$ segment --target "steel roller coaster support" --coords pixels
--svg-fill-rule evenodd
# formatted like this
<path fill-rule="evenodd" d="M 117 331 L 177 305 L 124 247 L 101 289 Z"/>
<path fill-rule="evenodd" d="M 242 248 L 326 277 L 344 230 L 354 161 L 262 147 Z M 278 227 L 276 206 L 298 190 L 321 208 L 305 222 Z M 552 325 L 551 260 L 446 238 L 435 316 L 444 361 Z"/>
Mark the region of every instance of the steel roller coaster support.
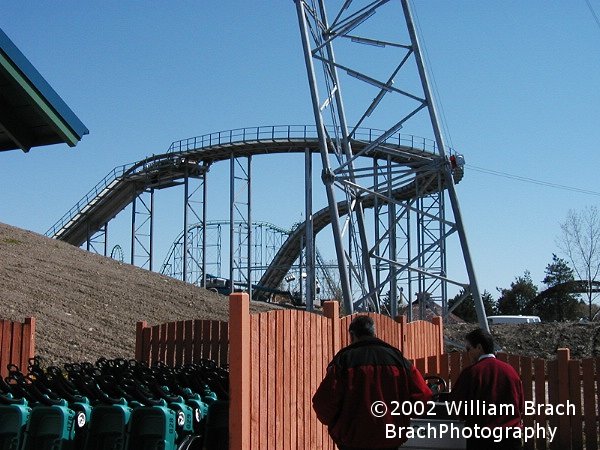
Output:
<path fill-rule="evenodd" d="M 355 308 L 380 311 L 383 290 L 388 288 L 392 314 L 396 313 L 398 283 L 403 275 L 411 287 L 414 276 L 418 281 L 417 297 L 424 301 L 436 294 L 445 302 L 447 282 L 459 285 L 472 294 L 480 324 L 486 330 L 488 326 L 478 286 L 449 161 L 408 0 L 401 0 L 402 9 L 395 12 L 398 3 L 387 0 L 326 2 L 334 7 L 332 15 L 327 13 L 325 0 L 295 0 L 306 67 L 322 162 L 322 178 L 326 191 L 346 313 L 352 313 Z M 399 130 L 425 110 L 428 114 L 429 124 L 434 135 L 439 157 L 435 164 L 417 170 L 414 174 L 417 183 L 437 183 L 436 193 L 431 194 L 431 187 L 422 190 L 427 193 L 413 201 L 399 202 L 392 195 L 407 165 L 393 162 L 398 150 L 385 147 L 386 138 Z M 398 112 L 379 139 L 366 146 L 359 155 L 351 150 L 356 130 L 375 115 L 391 97 L 411 106 Z M 345 74 L 360 82 L 363 90 L 375 88 L 375 97 L 351 124 L 344 106 L 340 76 Z M 468 278 L 467 283 L 456 281 L 448 276 L 446 264 L 446 238 L 455 231 L 458 236 Z M 416 255 L 409 235 L 406 253 L 399 252 L 397 247 L 399 235 L 407 228 L 403 222 L 415 213 L 418 223 Z M 376 197 L 375 219 L 377 231 L 375 246 L 369 242 L 370 233 L 362 203 L 367 195 Z M 377 25 L 377 18 L 397 17 L 404 16 L 406 28 L 397 27 L 401 34 L 390 39 L 378 36 L 383 32 L 393 31 Z M 382 77 L 376 70 L 376 60 L 384 58 L 389 63 L 389 49 L 400 54 L 390 76 Z M 388 160 L 380 159 L 371 167 L 360 167 L 357 156 L 368 156 L 376 151 L 388 154 Z M 420 83 L 410 86 L 399 76 L 416 69 Z M 365 69 L 365 50 L 344 52 L 345 46 L 368 46 L 372 50 Z M 454 221 L 446 220 L 444 199 L 447 193 Z M 340 203 L 346 201 L 348 216 L 340 214 Z M 334 127 L 331 134 L 326 127 L 326 116 Z M 408 85 L 399 87 L 394 83 L 397 78 Z M 336 59 L 336 50 L 342 48 L 341 59 Z M 358 294 L 354 293 L 352 283 L 359 284 Z M 383 278 L 381 267 L 387 265 L 387 273 Z"/>

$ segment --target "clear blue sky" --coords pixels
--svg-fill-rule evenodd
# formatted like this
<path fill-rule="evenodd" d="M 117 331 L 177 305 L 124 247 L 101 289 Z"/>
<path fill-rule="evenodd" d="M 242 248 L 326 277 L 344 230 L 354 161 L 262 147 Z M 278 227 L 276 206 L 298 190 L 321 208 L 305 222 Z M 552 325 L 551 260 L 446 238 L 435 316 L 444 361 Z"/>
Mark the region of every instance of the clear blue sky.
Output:
<path fill-rule="evenodd" d="M 50 0 L 31 2 L 5 1 L 0 26 L 91 131 L 75 148 L 60 146 L 33 149 L 28 155 L 17 151 L 1 154 L 0 222 L 43 233 L 116 165 L 131 163 L 151 154 L 164 152 L 172 141 L 221 130 L 260 125 L 313 123 L 295 9 L 292 1 L 251 2 L 241 1 L 124 1 L 87 2 Z M 482 168 L 597 192 L 600 142 L 600 29 L 585 0 L 561 1 L 465 1 L 417 0 L 413 3 L 444 116 L 448 143 L 466 156 L 467 172 L 457 188 L 480 284 L 497 298 L 496 287 L 506 287 L 527 268 L 538 285 L 556 247 L 555 240 L 568 210 L 599 204 L 600 197 L 513 180 L 474 170 Z M 302 218 L 302 173 L 277 174 L 281 160 L 255 160 L 255 217 L 287 228 Z M 164 193 L 160 247 L 168 247 L 181 227 L 169 214 L 169 204 L 182 201 L 179 194 Z M 227 218 L 227 209 L 214 204 L 209 219 Z M 224 204 L 228 199 L 224 174 L 213 189 L 221 189 Z M 403 26 L 402 17 L 389 17 L 389 27 Z M 600 14 L 600 0 L 588 0 L 596 12 Z M 222 169 L 214 166 L 214 180 Z M 162 262 L 163 254 L 157 255 L 156 266 Z"/>

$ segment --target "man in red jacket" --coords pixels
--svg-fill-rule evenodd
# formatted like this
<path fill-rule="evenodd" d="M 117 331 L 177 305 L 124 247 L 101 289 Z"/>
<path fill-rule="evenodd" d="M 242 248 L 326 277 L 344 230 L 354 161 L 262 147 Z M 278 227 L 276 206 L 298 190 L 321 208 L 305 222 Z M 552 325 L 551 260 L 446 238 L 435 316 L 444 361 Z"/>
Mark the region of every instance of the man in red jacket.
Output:
<path fill-rule="evenodd" d="M 401 413 L 410 410 L 410 404 L 403 407 L 403 403 L 427 402 L 431 399 L 432 393 L 421 375 L 398 349 L 376 338 L 374 321 L 369 317 L 362 315 L 354 318 L 349 327 L 351 344 L 337 353 L 328 367 L 326 375 L 313 397 L 313 407 L 320 421 L 328 427 L 329 433 L 340 450 L 396 449 L 407 440 L 405 430 L 409 425 L 410 417 Z M 391 427 L 394 433 L 388 433 Z"/>
<path fill-rule="evenodd" d="M 495 358 L 493 337 L 487 332 L 481 329 L 475 329 L 466 335 L 466 348 L 470 360 L 472 364 L 464 369 L 459 376 L 451 392 L 451 399 L 456 405 L 469 406 L 462 415 L 465 420 L 465 425 L 473 430 L 477 429 L 486 431 L 467 439 L 467 449 L 491 449 L 514 450 L 522 448 L 521 439 L 514 436 L 513 430 L 522 427 L 522 419 L 524 407 L 524 399 L 522 382 L 519 376 L 512 366 Z"/>

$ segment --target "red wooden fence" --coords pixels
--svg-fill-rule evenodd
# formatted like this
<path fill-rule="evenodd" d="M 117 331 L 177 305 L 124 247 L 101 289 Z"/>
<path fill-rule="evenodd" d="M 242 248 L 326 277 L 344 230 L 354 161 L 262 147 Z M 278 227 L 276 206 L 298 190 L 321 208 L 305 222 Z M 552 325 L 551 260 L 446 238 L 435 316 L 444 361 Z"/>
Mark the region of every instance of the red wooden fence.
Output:
<path fill-rule="evenodd" d="M 312 409 L 311 398 L 324 374 L 326 366 L 336 352 L 348 343 L 347 329 L 352 317 L 338 318 L 338 303 L 327 303 L 323 316 L 299 311 L 283 310 L 250 315 L 248 309 L 249 302 L 246 294 L 234 294 L 230 299 L 230 323 L 200 320 L 176 322 L 149 327 L 143 322 L 137 323 L 136 358 L 150 362 L 160 361 L 170 364 L 188 363 L 203 358 L 215 359 L 222 365 L 230 361 L 231 393 L 230 422 L 230 449 L 334 449 L 325 429 L 317 420 Z M 575 414 L 550 417 L 545 414 L 528 414 L 524 420 L 526 426 L 557 427 L 557 435 L 551 444 L 544 439 L 532 439 L 525 443 L 526 449 L 555 449 L 568 450 L 600 448 L 600 426 L 598 417 L 600 380 L 600 357 L 571 361 L 568 349 L 559 349 L 557 359 L 553 361 L 499 353 L 498 357 L 513 365 L 522 378 L 526 400 L 539 404 L 564 405 L 568 401 L 574 405 Z M 396 322 L 385 316 L 370 314 L 374 319 L 379 337 L 402 349 L 423 374 L 436 374 L 448 380 L 450 389 L 460 372 L 468 363 L 466 355 L 459 352 L 442 354 L 443 334 L 441 321 L 407 323 L 402 317 Z"/>
<path fill-rule="evenodd" d="M 8 374 L 7 366 L 14 363 L 23 373 L 27 373 L 28 364 L 28 360 L 34 357 L 35 351 L 35 319 L 29 316 L 23 323 L 6 320 L 0 320 L 0 376 L 4 379 Z"/>
<path fill-rule="evenodd" d="M 352 316 L 339 319 L 339 303 L 327 302 L 324 306 L 324 316 L 300 311 L 282 310 L 250 315 L 248 295 L 244 294 L 232 294 L 230 300 L 230 449 L 307 449 L 336 449 L 326 429 L 318 420 L 312 408 L 312 396 L 323 378 L 327 365 L 337 351 L 348 343 L 348 326 Z M 393 345 L 405 349 L 409 357 L 439 355 L 443 345 L 440 319 L 433 324 L 416 322 L 407 324 L 404 319 L 396 322 L 388 317 L 370 314 L 374 318 L 378 336 Z M 405 344 L 413 339 L 418 340 L 421 345 L 409 346 Z"/>
<path fill-rule="evenodd" d="M 149 326 L 144 322 L 138 322 L 136 336 L 136 359 L 150 363 L 159 361 L 171 365 L 191 363 L 201 358 L 215 359 L 222 365 L 226 364 L 229 356 L 230 382 L 230 449 L 335 449 L 326 429 L 317 419 L 312 407 L 312 397 L 323 377 L 328 364 L 336 352 L 349 343 L 348 326 L 354 316 L 339 317 L 339 303 L 326 301 L 323 316 L 296 310 L 279 310 L 256 314 L 249 314 L 249 302 L 247 294 L 233 294 L 230 298 L 230 323 L 214 321 L 192 320 Z M 395 321 L 386 316 L 369 313 L 375 322 L 378 337 L 403 350 L 408 358 L 442 354 L 443 348 L 442 321 L 438 317 L 433 323 L 421 322 L 406 323 L 405 317 Z"/>
<path fill-rule="evenodd" d="M 512 365 L 520 375 L 523 383 L 525 400 L 537 404 L 566 405 L 568 400 L 575 407 L 575 414 L 569 414 L 546 416 L 543 409 L 541 414 L 527 414 L 524 418 L 524 425 L 528 427 L 543 426 L 557 427 L 557 435 L 552 443 L 548 443 L 546 439 L 528 440 L 525 444 L 525 449 L 546 449 L 577 450 L 585 448 L 591 450 L 600 449 L 600 430 L 598 412 L 600 401 L 598 394 L 600 386 L 600 357 L 571 361 L 568 349 L 559 349 L 557 359 L 549 361 L 543 359 L 498 353 L 497 357 Z M 416 367 L 428 366 L 427 373 L 439 375 L 449 381 L 451 387 L 463 367 L 469 364 L 465 354 L 457 352 L 415 360 Z"/>
<path fill-rule="evenodd" d="M 137 361 L 145 361 L 151 364 L 159 361 L 171 366 L 192 363 L 204 359 L 212 359 L 221 366 L 225 366 L 228 362 L 229 342 L 228 323 L 223 321 L 201 320 L 187 320 L 161 324 L 149 327 L 145 321 L 137 322 L 135 356 Z"/>

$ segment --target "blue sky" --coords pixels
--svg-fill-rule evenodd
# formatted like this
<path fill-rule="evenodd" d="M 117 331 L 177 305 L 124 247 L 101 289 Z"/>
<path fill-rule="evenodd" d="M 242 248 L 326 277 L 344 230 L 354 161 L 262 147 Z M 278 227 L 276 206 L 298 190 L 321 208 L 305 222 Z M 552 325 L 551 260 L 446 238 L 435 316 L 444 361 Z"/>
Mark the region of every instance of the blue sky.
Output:
<path fill-rule="evenodd" d="M 237 1 L 121 2 L 48 1 L 4 3 L 0 26 L 91 131 L 74 149 L 62 146 L 33 149 L 28 155 L 17 151 L 1 154 L 0 222 L 43 233 L 115 166 L 130 163 L 154 153 L 163 153 L 174 140 L 233 128 L 280 124 L 313 124 L 313 119 L 294 4 L 290 1 L 254 2 Z M 447 131 L 447 143 L 466 156 L 466 176 L 457 189 L 480 285 L 497 297 L 496 287 L 506 287 L 527 269 L 538 285 L 556 247 L 555 241 L 568 210 L 599 204 L 598 167 L 600 163 L 600 29 L 585 1 L 470 1 L 413 0 L 413 4 Z M 279 170 L 288 160 L 256 158 L 255 163 L 255 218 L 287 227 L 303 218 L 302 173 Z M 161 193 L 160 241 L 155 262 L 157 266 L 180 229 L 169 208 L 181 200 L 179 193 Z M 225 168 L 213 167 L 214 193 L 211 219 L 227 218 Z M 597 192 L 593 195 L 547 187 L 483 173 L 477 167 Z M 402 17 L 389 17 L 389 27 L 404 26 Z M 600 14 L 600 0 L 589 0 L 589 4 Z M 114 243 L 123 245 L 117 233 Z"/>

